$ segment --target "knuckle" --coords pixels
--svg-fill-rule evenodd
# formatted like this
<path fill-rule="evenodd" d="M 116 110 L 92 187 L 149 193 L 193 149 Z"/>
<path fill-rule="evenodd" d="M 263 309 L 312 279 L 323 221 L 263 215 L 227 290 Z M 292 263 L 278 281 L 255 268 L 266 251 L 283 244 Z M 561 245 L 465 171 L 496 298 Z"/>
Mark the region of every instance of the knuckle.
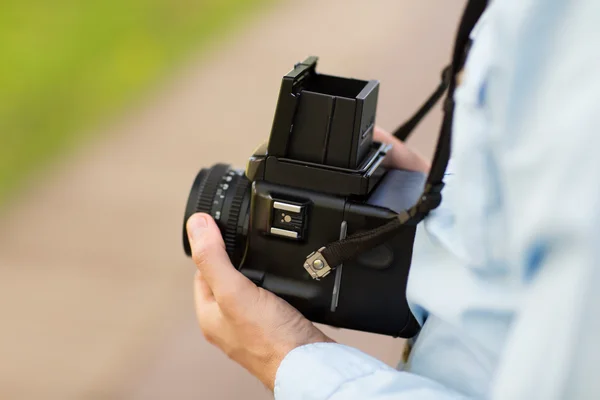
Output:
<path fill-rule="evenodd" d="M 196 265 L 203 265 L 205 262 L 205 255 L 203 252 L 199 252 L 196 250 L 193 252 L 192 259 Z"/>
<path fill-rule="evenodd" d="M 194 244 L 192 254 L 192 258 L 196 265 L 203 265 L 207 263 L 209 259 L 210 247 L 209 243 L 206 241 L 200 241 L 195 243 Z"/>
<path fill-rule="evenodd" d="M 239 347 L 235 345 L 231 345 L 221 349 L 224 354 L 230 359 L 235 361 L 241 358 L 244 350 Z"/>
<path fill-rule="evenodd" d="M 209 343 L 211 344 L 215 344 L 216 339 L 214 335 L 215 334 L 208 330 L 203 330 L 202 332 L 205 340 Z"/>
<path fill-rule="evenodd" d="M 208 235 L 207 236 L 202 238 L 203 239 L 192 243 L 192 258 L 194 262 L 198 265 L 202 265 L 207 264 L 211 262 L 211 260 L 215 260 L 219 259 L 219 252 L 224 249 L 223 244 L 219 241 L 221 237 L 215 237 Z"/>
<path fill-rule="evenodd" d="M 200 329 L 205 340 L 211 344 L 216 344 L 217 340 L 217 335 L 214 333 L 220 331 L 217 328 L 217 322 L 214 315 L 210 315 L 206 314 L 208 315 L 199 316 L 199 323 Z"/>

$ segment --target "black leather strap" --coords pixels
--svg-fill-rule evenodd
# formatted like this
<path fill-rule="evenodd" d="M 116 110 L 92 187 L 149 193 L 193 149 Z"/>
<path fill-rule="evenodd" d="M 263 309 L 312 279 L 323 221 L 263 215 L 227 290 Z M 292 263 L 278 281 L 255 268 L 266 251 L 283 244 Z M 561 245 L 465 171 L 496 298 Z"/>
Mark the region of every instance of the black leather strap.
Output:
<path fill-rule="evenodd" d="M 436 89 L 418 110 L 402 125 L 396 129 L 393 133 L 395 137 L 403 141 L 407 139 L 417 126 L 444 94 L 448 88 L 451 77 L 451 67 L 449 64 L 442 72 L 441 81 L 439 85 Z"/>
<path fill-rule="evenodd" d="M 444 112 L 444 116 L 432 165 L 427 181 L 433 188 L 443 183 L 443 178 L 450 158 L 452 130 L 454 110 L 454 93 L 456 86 L 456 78 L 458 74 L 462 69 L 468 52 L 470 48 L 470 34 L 472 30 L 487 6 L 487 0 L 470 0 L 467 4 L 460 23 L 456 36 L 450 70 L 450 79 L 448 87 L 448 93 L 443 108 Z"/>

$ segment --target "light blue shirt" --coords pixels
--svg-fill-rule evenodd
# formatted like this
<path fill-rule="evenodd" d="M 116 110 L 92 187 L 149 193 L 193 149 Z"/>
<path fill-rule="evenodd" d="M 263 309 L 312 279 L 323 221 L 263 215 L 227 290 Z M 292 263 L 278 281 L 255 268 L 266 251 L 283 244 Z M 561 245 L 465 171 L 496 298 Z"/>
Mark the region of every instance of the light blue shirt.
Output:
<path fill-rule="evenodd" d="M 474 43 L 467 62 L 462 84 L 457 90 L 452 159 L 447 172 L 442 204 L 419 226 L 407 293 L 416 316 L 426 320 L 405 370 L 400 372 L 354 349 L 338 344 L 313 344 L 294 349 L 283 361 L 276 376 L 275 395 L 277 400 L 313 399 L 318 400 L 450 399 L 468 397 L 504 399 L 600 399 L 600 375 L 595 371 L 600 362 L 600 212 L 600 0 L 494 0 L 472 33 Z"/>

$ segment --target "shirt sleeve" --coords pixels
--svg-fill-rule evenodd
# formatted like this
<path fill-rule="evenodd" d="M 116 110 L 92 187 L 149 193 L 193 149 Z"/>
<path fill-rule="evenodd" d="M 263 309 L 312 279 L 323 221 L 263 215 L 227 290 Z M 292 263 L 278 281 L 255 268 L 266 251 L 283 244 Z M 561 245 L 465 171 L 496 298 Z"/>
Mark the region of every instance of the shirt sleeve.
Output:
<path fill-rule="evenodd" d="M 336 343 L 318 343 L 299 347 L 293 350 L 284 358 L 277 372 L 274 392 L 276 400 L 399 400 L 407 399 L 416 400 L 447 400 L 464 398 L 460 395 L 433 381 L 407 372 L 398 371 L 356 349 Z"/>

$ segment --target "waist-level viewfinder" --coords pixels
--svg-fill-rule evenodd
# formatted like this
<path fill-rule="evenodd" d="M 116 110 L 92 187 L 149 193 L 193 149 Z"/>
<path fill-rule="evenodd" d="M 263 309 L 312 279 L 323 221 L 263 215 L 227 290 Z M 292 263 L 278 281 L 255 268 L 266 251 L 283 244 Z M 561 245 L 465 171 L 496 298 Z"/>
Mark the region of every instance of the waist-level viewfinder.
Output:
<path fill-rule="evenodd" d="M 294 69 L 283 77 L 269 142 L 249 159 L 246 174 L 250 180 L 263 180 L 284 185 L 290 185 L 344 196 L 349 195 L 362 196 L 367 195 L 380 179 L 384 171 L 379 167 L 389 147 L 373 141 L 373 135 L 379 87 L 379 82 L 375 80 L 365 81 L 316 73 L 317 57 L 310 57 L 295 65 Z"/>
<path fill-rule="evenodd" d="M 349 169 L 357 169 L 369 152 L 373 139 L 373 132 L 376 112 L 379 82 L 374 80 L 367 81 L 344 78 L 316 73 L 317 57 L 310 57 L 301 63 L 296 64 L 295 68 L 283 78 L 268 149 L 269 155 L 277 157 Z"/>

